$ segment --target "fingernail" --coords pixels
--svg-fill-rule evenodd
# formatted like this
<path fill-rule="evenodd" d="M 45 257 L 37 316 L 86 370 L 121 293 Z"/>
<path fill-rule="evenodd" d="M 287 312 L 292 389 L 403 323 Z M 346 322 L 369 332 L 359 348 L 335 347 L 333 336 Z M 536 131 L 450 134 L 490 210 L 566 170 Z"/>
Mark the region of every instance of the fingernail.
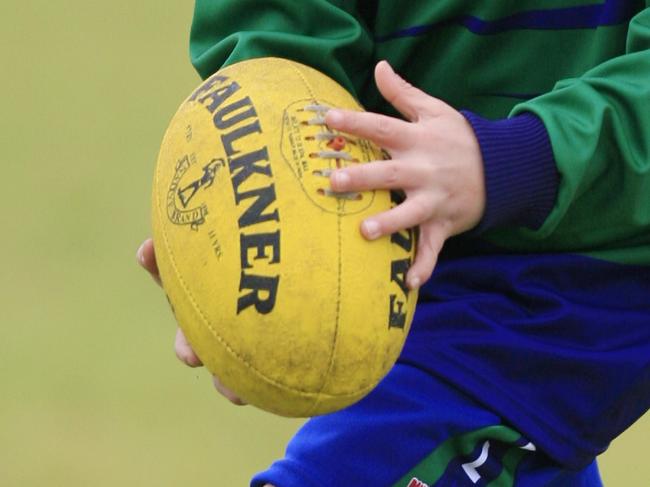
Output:
<path fill-rule="evenodd" d="M 392 72 L 394 72 L 394 71 L 391 65 L 388 61 L 384 59 L 385 60 L 379 61 L 382 63 Z"/>
<path fill-rule="evenodd" d="M 364 235 L 369 239 L 373 239 L 377 238 L 380 234 L 379 223 L 374 220 L 367 220 L 362 223 L 363 231 Z"/>
<path fill-rule="evenodd" d="M 331 109 L 327 112 L 326 116 L 326 120 L 327 124 L 336 125 L 340 124 L 342 122 L 343 118 L 343 117 L 342 113 L 338 110 L 334 109 Z"/>
<path fill-rule="evenodd" d="M 334 186 L 338 189 L 345 187 L 350 181 L 350 177 L 348 173 L 344 171 L 335 171 L 332 176 L 332 182 Z"/>
<path fill-rule="evenodd" d="M 138 260 L 141 265 L 144 265 L 144 257 L 143 253 L 144 243 L 142 243 L 138 249 L 136 253 L 137 260 Z"/>

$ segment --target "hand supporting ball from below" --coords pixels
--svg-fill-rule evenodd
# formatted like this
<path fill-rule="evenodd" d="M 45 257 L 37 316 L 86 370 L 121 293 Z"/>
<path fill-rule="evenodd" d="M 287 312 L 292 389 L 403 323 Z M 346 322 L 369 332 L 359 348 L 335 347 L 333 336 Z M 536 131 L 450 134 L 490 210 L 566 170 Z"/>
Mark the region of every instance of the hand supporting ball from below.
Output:
<path fill-rule="evenodd" d="M 151 276 L 158 285 L 161 285 L 160 277 L 155 257 L 155 253 L 152 239 L 146 239 L 137 251 L 137 258 L 138 262 Z M 193 368 L 202 366 L 202 363 L 191 347 L 181 329 L 177 328 L 174 344 L 175 353 L 178 359 L 186 365 Z M 223 386 L 217 377 L 213 376 L 213 383 L 218 392 L 235 405 L 245 405 L 246 403 L 238 397 L 235 393 Z"/>

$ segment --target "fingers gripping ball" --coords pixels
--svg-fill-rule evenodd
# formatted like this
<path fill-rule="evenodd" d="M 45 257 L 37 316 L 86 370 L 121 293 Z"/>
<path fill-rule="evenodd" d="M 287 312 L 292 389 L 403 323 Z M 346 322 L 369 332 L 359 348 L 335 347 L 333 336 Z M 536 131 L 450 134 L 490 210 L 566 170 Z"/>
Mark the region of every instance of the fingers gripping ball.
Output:
<path fill-rule="evenodd" d="M 390 192 L 332 193 L 328 177 L 332 169 L 383 158 L 380 150 L 368 142 L 330 131 L 323 121 L 328 106 L 362 109 L 340 85 L 309 67 L 281 59 L 264 57 L 225 67 L 204 82 L 181 105 L 164 136 L 155 174 L 153 193 L 153 229 L 158 264 L 165 289 L 180 327 L 204 365 L 225 385 L 245 401 L 267 411 L 288 416 L 311 416 L 343 408 L 367 394 L 393 365 L 402 348 L 414 312 L 416 293 L 405 288 L 405 276 L 415 252 L 414 232 L 408 230 L 369 243 L 358 231 L 362 219 L 396 205 Z"/>

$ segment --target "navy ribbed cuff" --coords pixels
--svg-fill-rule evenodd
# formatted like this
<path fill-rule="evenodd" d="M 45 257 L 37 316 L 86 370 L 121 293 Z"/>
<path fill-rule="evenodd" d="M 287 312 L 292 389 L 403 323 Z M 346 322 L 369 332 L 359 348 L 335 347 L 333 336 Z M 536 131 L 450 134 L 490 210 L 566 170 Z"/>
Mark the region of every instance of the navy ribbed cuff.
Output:
<path fill-rule="evenodd" d="M 536 116 L 528 112 L 506 119 L 493 121 L 485 119 L 471 112 L 461 112 L 472 126 L 478 140 L 483 158 L 487 197 L 485 213 L 481 221 L 472 233 L 477 233 L 500 226 L 509 225 L 523 226 L 533 229 L 539 228 L 544 222 L 553 208 L 556 200 L 559 183 L 559 177 L 547 131 L 542 121 Z"/>

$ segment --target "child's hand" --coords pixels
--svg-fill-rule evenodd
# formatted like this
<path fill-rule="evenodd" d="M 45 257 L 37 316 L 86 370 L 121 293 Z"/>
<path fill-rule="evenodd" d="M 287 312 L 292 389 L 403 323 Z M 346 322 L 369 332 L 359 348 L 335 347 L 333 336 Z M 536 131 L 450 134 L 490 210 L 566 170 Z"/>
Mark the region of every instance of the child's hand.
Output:
<path fill-rule="evenodd" d="M 146 239 L 137 251 L 137 259 L 140 265 L 150 274 L 157 284 L 161 284 L 160 276 L 156 261 L 153 243 L 152 239 Z M 181 329 L 177 327 L 174 346 L 176 355 L 182 362 L 191 367 L 199 367 L 203 365 L 201 361 L 194 352 Z M 231 391 L 222 385 L 217 377 L 213 377 L 213 383 L 216 389 L 233 404 L 240 405 L 246 404 Z"/>
<path fill-rule="evenodd" d="M 391 160 L 370 163 L 338 170 L 331 175 L 331 186 L 334 191 L 358 191 L 376 189 L 403 189 L 407 199 L 395 208 L 367 219 L 362 223 L 361 230 L 365 238 L 372 239 L 414 226 L 420 225 L 419 242 L 415 261 L 408 273 L 407 281 L 410 288 L 416 288 L 430 277 L 444 242 L 447 238 L 472 228 L 481 220 L 485 207 L 485 187 L 481 152 L 473 130 L 462 114 L 443 102 L 417 89 L 395 74 L 387 62 L 383 61 L 376 66 L 375 79 L 380 92 L 408 121 L 372 113 L 341 110 L 330 110 L 325 117 L 328 127 L 373 141 L 391 155 Z"/>

